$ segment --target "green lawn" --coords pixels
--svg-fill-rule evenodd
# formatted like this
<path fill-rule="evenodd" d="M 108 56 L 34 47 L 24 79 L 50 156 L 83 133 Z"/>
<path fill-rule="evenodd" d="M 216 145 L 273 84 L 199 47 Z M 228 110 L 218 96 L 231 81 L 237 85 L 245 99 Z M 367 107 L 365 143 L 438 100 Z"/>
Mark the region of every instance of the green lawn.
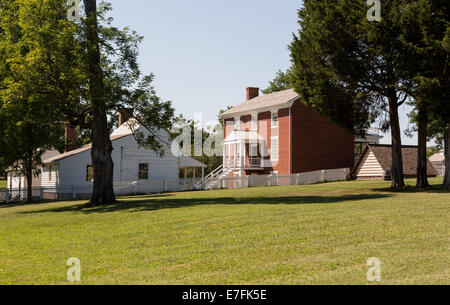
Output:
<path fill-rule="evenodd" d="M 7 181 L 5 180 L 1 180 L 0 178 L 0 189 L 7 188 Z"/>
<path fill-rule="evenodd" d="M 382 263 L 382 284 L 450 284 L 449 250 L 450 194 L 438 191 L 416 192 L 412 189 L 390 193 L 385 182 L 341 182 L 307 186 L 277 187 L 170 194 L 122 198 L 122 204 L 99 208 L 85 208 L 82 202 L 63 202 L 0 208 L 0 284 L 66 284 L 67 259 L 74 256 L 82 260 L 82 284 L 368 284 L 366 260 L 370 257 L 378 257 Z"/>

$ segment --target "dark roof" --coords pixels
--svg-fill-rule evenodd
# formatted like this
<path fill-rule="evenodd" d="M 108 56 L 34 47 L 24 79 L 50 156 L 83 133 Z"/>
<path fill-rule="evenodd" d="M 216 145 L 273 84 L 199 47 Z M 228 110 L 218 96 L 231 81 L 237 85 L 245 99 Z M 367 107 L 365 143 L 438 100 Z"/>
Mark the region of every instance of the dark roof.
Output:
<path fill-rule="evenodd" d="M 355 170 L 358 168 L 360 163 L 363 159 L 366 153 L 371 150 L 377 159 L 383 170 L 387 171 L 391 171 L 392 161 L 392 145 L 373 144 L 371 145 L 367 145 L 362 155 L 355 166 Z M 402 146 L 403 167 L 404 175 L 407 176 L 417 176 L 417 168 L 418 146 Z M 427 164 L 428 176 L 437 176 L 438 174 L 435 169 L 431 163 L 427 158 Z"/>

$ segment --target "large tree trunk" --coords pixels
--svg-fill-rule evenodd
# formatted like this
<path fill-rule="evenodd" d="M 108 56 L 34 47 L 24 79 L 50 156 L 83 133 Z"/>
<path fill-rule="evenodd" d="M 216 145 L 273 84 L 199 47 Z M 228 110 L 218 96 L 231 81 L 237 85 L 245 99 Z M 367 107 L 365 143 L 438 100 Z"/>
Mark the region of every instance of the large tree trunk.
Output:
<path fill-rule="evenodd" d="M 430 186 L 428 181 L 427 158 L 427 137 L 428 115 L 426 106 L 419 106 L 418 115 L 418 151 L 417 174 L 417 179 L 416 188 L 427 188 Z"/>
<path fill-rule="evenodd" d="M 389 98 L 389 108 L 391 128 L 392 148 L 392 163 L 391 172 L 392 184 L 392 188 L 400 188 L 405 186 L 404 179 L 403 169 L 402 146 L 400 125 L 399 121 L 398 108 L 398 100 L 397 96 L 394 91 Z"/>
<path fill-rule="evenodd" d="M 94 185 L 89 205 L 102 205 L 116 202 L 113 186 L 113 168 L 114 166 L 111 155 L 113 149 L 108 130 L 107 125 L 106 106 L 104 80 L 103 72 L 101 66 L 101 61 L 98 32 L 97 13 L 97 7 L 96 0 L 84 0 L 87 23 L 88 56 L 89 74 L 89 92 L 93 116 L 92 129 L 92 150 L 91 154 L 92 158 L 94 177 Z"/>
<path fill-rule="evenodd" d="M 444 134 L 445 152 L 445 169 L 444 182 L 443 186 L 445 190 L 450 190 L 450 123 L 445 130 Z"/>

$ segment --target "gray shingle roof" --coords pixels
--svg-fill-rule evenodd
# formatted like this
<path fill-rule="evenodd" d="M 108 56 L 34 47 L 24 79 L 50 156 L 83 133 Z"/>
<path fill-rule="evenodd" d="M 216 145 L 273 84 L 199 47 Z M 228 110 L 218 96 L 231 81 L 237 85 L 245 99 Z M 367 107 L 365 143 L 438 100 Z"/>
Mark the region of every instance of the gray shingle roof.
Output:
<path fill-rule="evenodd" d="M 65 159 L 69 157 L 89 150 L 92 148 L 92 144 L 88 144 L 76 149 L 72 150 L 68 152 L 61 154 L 49 159 L 43 161 L 42 163 L 44 164 L 48 164 L 56 162 Z M 130 134 L 126 135 L 110 136 L 111 141 L 114 141 L 128 136 L 132 134 Z"/>
<path fill-rule="evenodd" d="M 299 98 L 299 94 L 294 91 L 294 89 L 283 90 L 285 91 L 276 92 L 271 94 L 260 96 L 250 100 L 246 101 L 239 105 L 225 112 L 220 116 L 223 118 L 227 118 L 232 117 L 239 114 L 248 114 L 254 111 L 258 110 L 262 110 L 279 107 L 288 107 L 289 103 Z"/>

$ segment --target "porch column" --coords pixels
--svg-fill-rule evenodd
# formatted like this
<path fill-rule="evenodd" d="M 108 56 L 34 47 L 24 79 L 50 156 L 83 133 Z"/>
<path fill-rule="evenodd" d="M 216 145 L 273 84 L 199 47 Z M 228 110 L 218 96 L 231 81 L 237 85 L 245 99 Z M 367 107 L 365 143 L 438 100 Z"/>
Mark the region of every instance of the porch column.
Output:
<path fill-rule="evenodd" d="M 201 179 L 202 183 L 202 189 L 203 191 L 206 187 L 205 178 L 205 169 L 202 165 L 202 181 Z"/>
<path fill-rule="evenodd" d="M 246 144 L 244 140 L 243 147 L 243 157 L 244 167 L 247 167 L 247 153 Z"/>
<path fill-rule="evenodd" d="M 225 142 L 223 145 L 223 165 L 225 166 L 227 158 L 227 151 L 226 147 L 227 149 L 227 145 Z"/>

